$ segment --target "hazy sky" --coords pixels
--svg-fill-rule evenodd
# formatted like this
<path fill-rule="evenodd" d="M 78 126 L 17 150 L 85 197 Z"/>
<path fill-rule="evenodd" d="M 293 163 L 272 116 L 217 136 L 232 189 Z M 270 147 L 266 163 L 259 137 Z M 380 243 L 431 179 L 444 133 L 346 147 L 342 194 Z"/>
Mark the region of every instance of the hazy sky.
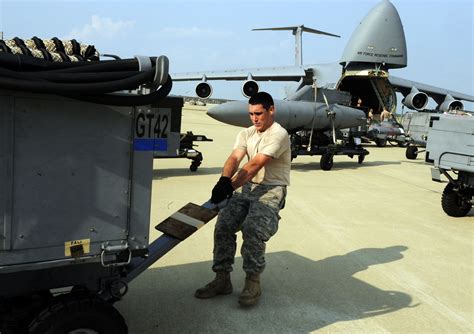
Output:
<path fill-rule="evenodd" d="M 308 34 L 303 35 L 303 62 L 309 64 L 338 62 L 346 44 L 356 26 L 378 1 L 374 0 L 353 1 L 345 0 L 233 0 L 107 1 L 70 0 L 56 1 L 46 0 L 42 1 L 0 0 L 0 31 L 4 31 L 4 38 L 58 37 L 64 39 L 74 38 L 83 43 L 95 45 L 99 52 L 116 54 L 124 58 L 140 55 L 156 56 L 163 54 L 169 57 L 171 72 L 179 72 L 287 65 L 294 65 L 294 38 L 290 32 L 252 32 L 251 28 L 296 25 L 302 25 L 340 35 L 340 38 Z M 474 5 L 472 0 L 449 0 L 439 1 L 393 0 L 400 15 L 406 35 L 408 55 L 408 68 L 390 71 L 393 75 L 469 94 L 474 95 L 473 70 L 473 17 Z M 240 99 L 240 82 L 213 82 L 214 92 L 213 97 L 232 98 Z M 261 89 L 270 91 L 278 97 L 283 97 L 284 83 L 261 83 Z M 172 93 L 177 94 L 193 95 L 195 84 L 175 83 Z"/>

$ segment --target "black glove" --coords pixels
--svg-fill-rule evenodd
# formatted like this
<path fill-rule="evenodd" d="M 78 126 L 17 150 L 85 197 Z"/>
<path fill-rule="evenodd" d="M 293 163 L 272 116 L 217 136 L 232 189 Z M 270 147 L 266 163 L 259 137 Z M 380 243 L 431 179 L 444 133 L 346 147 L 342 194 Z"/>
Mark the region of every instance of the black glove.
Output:
<path fill-rule="evenodd" d="M 212 192 L 211 202 L 215 204 L 217 204 L 221 202 L 226 199 L 231 197 L 234 191 L 232 184 L 231 178 L 223 176 L 222 176 L 216 184 L 213 189 Z"/>

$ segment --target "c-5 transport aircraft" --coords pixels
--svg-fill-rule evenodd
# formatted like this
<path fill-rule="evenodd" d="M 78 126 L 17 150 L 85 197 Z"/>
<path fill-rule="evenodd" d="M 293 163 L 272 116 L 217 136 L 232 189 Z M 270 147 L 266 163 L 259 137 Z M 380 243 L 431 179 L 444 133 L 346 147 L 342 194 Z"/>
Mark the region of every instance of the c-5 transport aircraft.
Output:
<path fill-rule="evenodd" d="M 294 81 L 299 82 L 298 88 L 283 101 L 276 101 L 277 114 L 284 116 L 283 124 L 291 135 L 294 149 L 293 156 L 300 154 L 322 154 L 321 167 L 326 170 L 332 168 L 332 158 L 334 154 L 359 155 L 359 163 L 363 161 L 364 152 L 355 153 L 350 150 L 335 150 L 327 143 L 331 141 L 323 132 L 344 128 L 358 127 L 370 110 L 375 117 L 385 108 L 394 113 L 397 105 L 396 96 L 397 91 L 403 94 L 402 104 L 413 110 L 422 110 L 427 106 L 429 96 L 437 103 L 437 109 L 442 112 L 452 109 L 464 109 L 461 100 L 474 101 L 473 96 L 395 77 L 389 74 L 390 69 L 407 67 L 407 53 L 405 36 L 401 20 L 395 6 L 389 0 L 381 0 L 365 17 L 354 31 L 344 50 L 339 63 L 316 65 L 302 65 L 301 42 L 301 35 L 303 31 L 327 35 L 338 36 L 302 26 L 295 27 L 264 28 L 264 30 L 292 30 L 296 39 L 295 52 L 295 65 L 291 66 L 172 74 L 174 81 L 200 80 L 195 93 L 202 98 L 208 98 L 212 93 L 212 88 L 207 80 L 243 80 L 242 92 L 247 98 L 259 90 L 258 81 Z M 209 110 L 208 114 L 220 121 L 235 125 L 250 126 L 245 100 L 226 103 Z M 363 101 L 363 108 L 355 109 L 359 98 Z M 358 147 L 352 138 L 347 142 L 354 147 Z M 362 114 L 355 114 L 362 109 Z"/>

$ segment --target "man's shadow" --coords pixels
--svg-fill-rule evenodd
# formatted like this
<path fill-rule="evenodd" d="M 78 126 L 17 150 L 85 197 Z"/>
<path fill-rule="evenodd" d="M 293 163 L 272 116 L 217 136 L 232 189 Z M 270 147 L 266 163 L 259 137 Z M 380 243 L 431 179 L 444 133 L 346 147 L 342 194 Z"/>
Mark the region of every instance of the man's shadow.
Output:
<path fill-rule="evenodd" d="M 402 252 L 408 249 L 404 245 L 384 248 L 366 248 L 316 261 L 286 251 L 267 254 L 267 268 L 262 276 L 263 293 L 259 304 L 251 309 L 242 308 L 237 305 L 237 297 L 243 286 L 244 275 L 241 268 L 241 258 L 237 258 L 232 277 L 235 292 L 230 296 L 222 296 L 209 300 L 199 300 L 193 297 L 194 290 L 214 277 L 210 271 L 211 262 L 198 263 L 151 269 L 137 279 L 140 286 L 131 286 L 129 294 L 117 305 L 129 325 L 130 333 L 151 333 L 158 328 L 165 333 L 260 333 L 267 332 L 290 333 L 307 333 L 338 322 L 367 318 L 396 311 L 411 306 L 412 298 L 404 292 L 383 290 L 353 276 L 361 271 L 378 269 L 369 267 L 403 259 Z"/>
<path fill-rule="evenodd" d="M 315 330 L 336 322 L 366 318 L 396 311 L 411 305 L 412 298 L 404 292 L 383 290 L 355 277 L 357 273 L 367 270 L 377 271 L 377 267 L 372 269 L 370 267 L 402 259 L 402 252 L 408 249 L 404 246 L 394 246 L 385 248 L 365 248 L 350 252 L 344 255 L 334 256 L 314 262 L 310 265 L 306 259 L 287 252 L 272 254 L 268 266 L 280 268 L 268 282 L 273 290 L 270 297 L 274 301 L 268 301 L 274 305 L 285 305 L 289 308 L 301 308 L 307 311 L 300 321 L 306 325 L 301 330 L 306 332 Z M 287 285 L 289 289 L 278 289 L 282 285 Z M 292 312 L 294 316 L 298 312 Z"/>

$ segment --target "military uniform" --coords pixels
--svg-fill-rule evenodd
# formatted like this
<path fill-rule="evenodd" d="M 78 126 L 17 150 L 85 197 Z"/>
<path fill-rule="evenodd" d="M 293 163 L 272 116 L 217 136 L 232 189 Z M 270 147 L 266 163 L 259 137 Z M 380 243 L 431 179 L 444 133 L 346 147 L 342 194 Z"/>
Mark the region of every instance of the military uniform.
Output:
<path fill-rule="evenodd" d="M 241 149 L 246 151 L 248 159 L 251 160 L 256 154 L 261 153 L 271 156 L 273 159 L 260 170 L 251 181 L 235 191 L 227 206 L 220 211 L 214 233 L 214 252 L 213 271 L 217 272 L 222 271 L 231 272 L 236 250 L 236 235 L 237 231 L 242 231 L 243 243 L 241 249 L 241 254 L 243 258 L 243 268 L 246 273 L 255 274 L 263 272 L 265 265 L 265 254 L 266 242 L 278 231 L 279 210 L 283 208 L 289 183 L 289 176 L 291 161 L 291 153 L 289 137 L 285 129 L 281 127 L 278 123 L 274 122 L 266 131 L 259 133 L 254 126 L 240 131 L 233 149 Z"/>

